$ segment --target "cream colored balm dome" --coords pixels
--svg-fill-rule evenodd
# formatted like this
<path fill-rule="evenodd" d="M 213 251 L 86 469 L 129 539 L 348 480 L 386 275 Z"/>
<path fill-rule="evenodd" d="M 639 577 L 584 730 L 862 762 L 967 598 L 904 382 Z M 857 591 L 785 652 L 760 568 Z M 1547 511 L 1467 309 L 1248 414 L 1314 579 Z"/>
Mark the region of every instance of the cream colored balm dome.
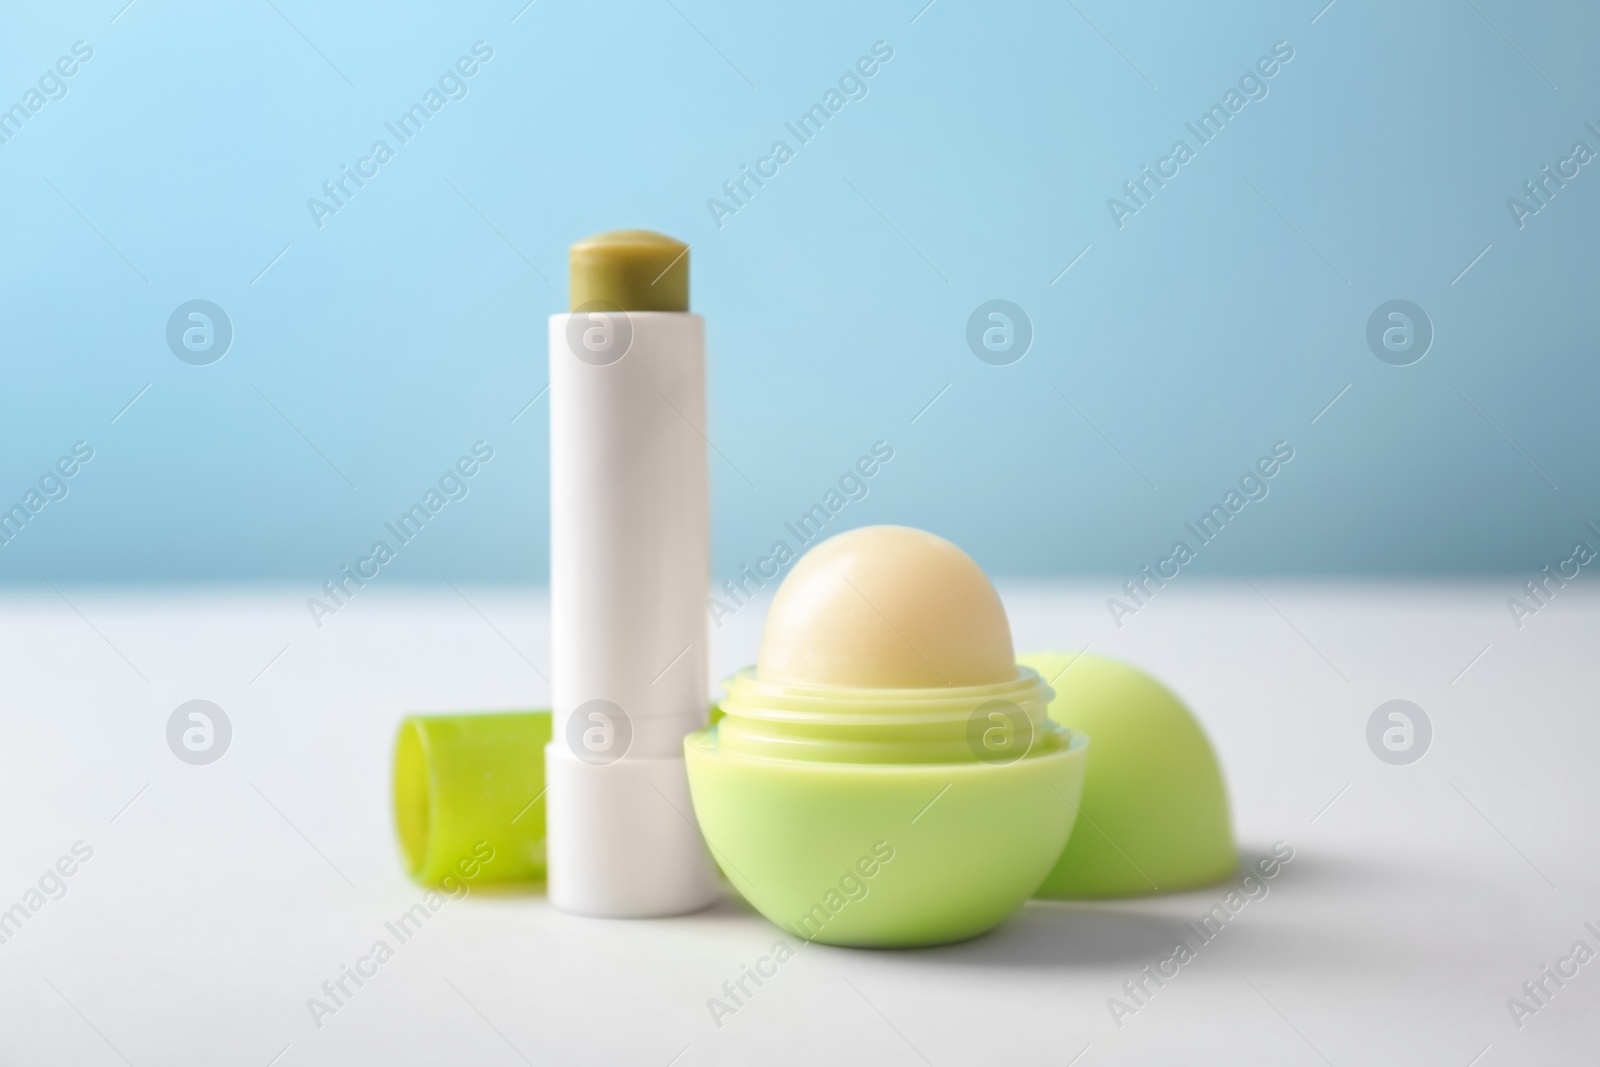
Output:
<path fill-rule="evenodd" d="M 956 545 L 934 534 L 903 526 L 885 525 L 854 529 L 817 544 L 801 558 L 779 588 L 770 609 L 756 672 L 761 681 L 806 686 L 847 686 L 869 688 L 925 688 L 986 685 L 1014 680 L 1019 674 L 1006 614 L 997 592 L 979 565 Z"/>

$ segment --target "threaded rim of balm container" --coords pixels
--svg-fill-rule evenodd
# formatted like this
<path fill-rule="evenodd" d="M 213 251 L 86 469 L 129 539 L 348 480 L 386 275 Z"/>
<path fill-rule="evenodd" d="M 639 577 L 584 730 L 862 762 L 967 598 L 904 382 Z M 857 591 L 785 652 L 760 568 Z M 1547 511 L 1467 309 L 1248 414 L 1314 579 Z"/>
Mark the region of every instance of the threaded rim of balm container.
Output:
<path fill-rule="evenodd" d="M 1016 676 L 1005 682 L 963 687 L 915 688 L 876 688 L 808 686 L 762 681 L 750 667 L 725 680 L 726 698 L 720 703 L 724 714 L 717 724 L 719 744 L 725 751 L 808 762 L 887 763 L 975 762 L 983 758 L 973 748 L 970 735 L 975 717 L 986 719 L 986 712 L 999 708 L 1027 734 L 1029 751 L 1050 752 L 1067 743 L 1068 733 L 1055 727 L 1046 716 L 1053 691 L 1034 669 L 1019 665 Z"/>
<path fill-rule="evenodd" d="M 569 249 L 570 309 L 575 312 L 591 310 L 688 312 L 689 308 L 689 246 L 675 238 L 649 230 L 631 229 L 605 232 L 581 239 Z"/>

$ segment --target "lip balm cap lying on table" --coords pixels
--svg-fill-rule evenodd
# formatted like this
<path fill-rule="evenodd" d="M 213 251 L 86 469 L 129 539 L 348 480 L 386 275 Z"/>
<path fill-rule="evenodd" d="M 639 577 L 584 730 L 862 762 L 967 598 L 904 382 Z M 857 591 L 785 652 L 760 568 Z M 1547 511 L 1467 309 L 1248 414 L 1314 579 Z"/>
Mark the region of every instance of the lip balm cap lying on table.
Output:
<path fill-rule="evenodd" d="M 714 903 L 721 893 L 689 799 L 682 738 L 705 724 L 709 692 L 709 639 L 705 597 L 710 584 L 704 322 L 688 310 L 689 247 L 661 234 L 627 229 L 590 237 L 571 247 L 571 312 L 550 317 L 552 698 L 554 731 L 546 753 L 550 901 L 564 910 L 606 918 L 663 916 L 697 910 Z"/>
<path fill-rule="evenodd" d="M 552 737 L 549 711 L 406 716 L 396 735 L 393 769 L 393 811 L 406 873 L 425 884 L 537 881 L 544 878 L 546 869 L 543 747 Z"/>

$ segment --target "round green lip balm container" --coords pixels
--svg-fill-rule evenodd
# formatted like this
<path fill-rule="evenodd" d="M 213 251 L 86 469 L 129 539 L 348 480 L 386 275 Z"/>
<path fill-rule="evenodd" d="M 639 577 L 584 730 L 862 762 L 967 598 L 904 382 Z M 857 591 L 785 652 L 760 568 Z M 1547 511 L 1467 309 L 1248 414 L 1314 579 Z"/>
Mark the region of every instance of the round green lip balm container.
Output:
<path fill-rule="evenodd" d="M 1174 693 L 1148 674 L 1128 664 L 1087 653 L 1043 652 L 1018 657 L 1053 683 L 1049 718 L 1073 731 L 1083 730 L 1095 738 L 1094 757 L 1083 782 L 1080 824 L 1036 896 L 1055 899 L 1118 898 L 1184 890 L 1216 883 L 1234 874 L 1238 864 L 1224 779 L 1213 750 L 1197 719 Z"/>
<path fill-rule="evenodd" d="M 1032 895 L 1057 861 L 1076 820 L 1090 740 L 1048 721 L 1049 688 L 1034 670 L 1016 664 L 1003 607 L 980 568 L 954 545 L 930 534 L 901 527 L 867 527 L 820 543 L 798 561 L 773 601 L 758 666 L 727 679 L 721 719 L 684 741 L 690 788 L 699 827 L 726 877 L 759 912 L 797 937 L 844 947 L 913 947 L 965 940 L 995 927 Z"/>

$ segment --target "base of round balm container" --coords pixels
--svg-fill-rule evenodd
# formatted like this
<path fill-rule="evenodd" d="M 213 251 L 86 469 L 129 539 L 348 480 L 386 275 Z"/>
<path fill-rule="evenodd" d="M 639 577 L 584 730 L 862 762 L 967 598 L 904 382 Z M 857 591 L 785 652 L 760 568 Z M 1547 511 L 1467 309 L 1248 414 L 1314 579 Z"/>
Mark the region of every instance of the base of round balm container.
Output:
<path fill-rule="evenodd" d="M 1236 873 L 1238 859 L 1232 836 L 1226 787 L 1218 761 L 1198 721 L 1178 697 L 1148 674 L 1128 664 L 1084 653 L 1048 652 L 1019 656 L 1019 661 L 1037 670 L 1056 690 L 1048 712 L 1052 721 L 1094 737 L 1094 755 L 1086 776 L 1080 803 L 1084 822 L 1035 896 L 1054 899 L 1104 899 L 1178 891 L 1216 883 Z"/>
<path fill-rule="evenodd" d="M 408 716 L 401 722 L 396 740 L 393 770 L 393 803 L 396 828 L 407 873 L 421 883 L 437 885 L 452 877 L 468 883 L 537 881 L 546 875 L 543 749 L 552 736 L 550 711 Z"/>
<path fill-rule="evenodd" d="M 863 947 L 914 947 L 957 942 L 984 933 L 1004 920 L 1039 887 L 1073 832 L 1090 739 L 1080 733 L 1009 763 L 964 762 L 881 764 L 786 760 L 722 751 L 714 727 L 689 735 L 684 744 L 694 805 L 703 833 L 725 875 L 760 913 L 795 936 L 832 945 Z"/>

